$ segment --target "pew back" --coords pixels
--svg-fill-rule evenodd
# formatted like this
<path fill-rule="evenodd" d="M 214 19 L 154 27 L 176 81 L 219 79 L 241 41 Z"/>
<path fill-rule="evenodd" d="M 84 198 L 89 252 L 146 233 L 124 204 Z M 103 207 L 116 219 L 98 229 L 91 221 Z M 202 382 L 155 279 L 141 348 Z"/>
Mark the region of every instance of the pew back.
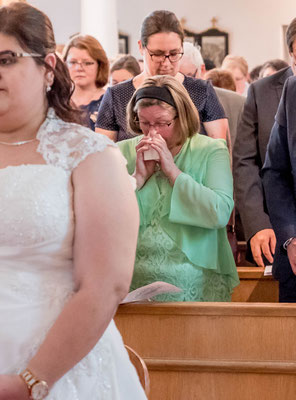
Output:
<path fill-rule="evenodd" d="M 152 303 L 150 304 L 131 304 L 120 306 L 115 321 L 123 336 L 124 342 L 134 348 L 143 358 L 149 370 L 151 388 L 151 400 L 220 400 L 245 399 L 294 400 L 296 391 L 296 367 L 294 338 L 296 330 L 296 307 L 288 304 L 229 303 Z"/>
<path fill-rule="evenodd" d="M 278 282 L 274 280 L 272 276 L 264 276 L 264 268 L 254 266 L 250 267 L 243 266 L 237 268 L 240 280 L 240 284 L 234 290 L 232 297 L 232 301 L 239 302 L 278 302 L 279 294 L 279 287 Z"/>

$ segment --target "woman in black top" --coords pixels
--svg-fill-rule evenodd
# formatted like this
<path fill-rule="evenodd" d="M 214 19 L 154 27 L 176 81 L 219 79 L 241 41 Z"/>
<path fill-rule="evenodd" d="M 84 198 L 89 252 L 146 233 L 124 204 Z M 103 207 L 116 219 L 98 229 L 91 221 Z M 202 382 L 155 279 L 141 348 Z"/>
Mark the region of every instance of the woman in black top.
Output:
<path fill-rule="evenodd" d="M 139 46 L 144 62 L 144 71 L 139 75 L 132 79 L 119 84 L 107 90 L 100 106 L 98 118 L 96 124 L 96 131 L 106 135 L 115 141 L 119 141 L 133 136 L 127 129 L 126 124 L 126 108 L 128 103 L 136 89 L 143 83 L 144 79 L 150 76 L 161 75 L 171 75 L 178 79 L 185 87 L 198 110 L 202 126 L 202 133 L 215 138 L 226 138 L 228 123 L 222 107 L 219 102 L 212 86 L 209 82 L 186 77 L 179 72 L 179 63 L 183 54 L 183 45 L 184 33 L 180 23 L 175 14 L 169 11 L 160 10 L 162 11 L 155 11 L 146 17 L 142 25 L 141 38 L 139 42 Z"/>

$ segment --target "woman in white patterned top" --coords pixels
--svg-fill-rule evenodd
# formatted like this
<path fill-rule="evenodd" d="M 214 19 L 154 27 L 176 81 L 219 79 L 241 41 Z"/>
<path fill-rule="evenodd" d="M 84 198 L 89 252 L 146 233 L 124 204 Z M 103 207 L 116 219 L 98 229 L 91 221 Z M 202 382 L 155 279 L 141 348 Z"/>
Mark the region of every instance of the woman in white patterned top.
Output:
<path fill-rule="evenodd" d="M 115 400 L 146 399 L 135 370 L 131 364 L 119 333 L 112 320 L 118 304 L 128 291 L 132 274 L 138 227 L 138 216 L 135 195 L 120 152 L 111 141 L 78 124 L 80 114 L 70 107 L 71 83 L 67 69 L 55 54 L 55 44 L 51 23 L 42 12 L 24 3 L 14 3 L 0 9 L 0 220 L 0 400 L 7 400 L 87 400 Z M 121 204 L 116 203 L 120 196 Z"/>

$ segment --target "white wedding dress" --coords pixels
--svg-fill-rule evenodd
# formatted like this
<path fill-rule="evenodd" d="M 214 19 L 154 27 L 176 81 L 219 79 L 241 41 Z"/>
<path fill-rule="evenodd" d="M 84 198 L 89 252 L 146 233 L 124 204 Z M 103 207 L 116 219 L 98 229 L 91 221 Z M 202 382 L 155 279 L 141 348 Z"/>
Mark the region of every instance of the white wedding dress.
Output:
<path fill-rule="evenodd" d="M 10 166 L 0 170 L 0 214 L 1 218 L 0 231 L 0 374 L 11 374 L 18 373 L 26 367 L 28 362 L 38 349 L 46 334 L 60 313 L 66 301 L 71 297 L 73 292 L 72 247 L 74 226 L 73 199 L 71 180 L 72 170 L 91 153 L 103 151 L 107 145 L 114 145 L 106 138 L 78 125 L 66 123 L 56 117 L 54 111 L 50 109 L 46 120 L 40 128 L 37 137 L 40 142 L 38 148 L 44 159 L 46 164 Z M 55 384 L 46 399 L 51 400 L 137 400 L 146 399 L 135 370 L 130 362 L 119 332 L 112 320 L 104 334 L 91 352 Z"/>

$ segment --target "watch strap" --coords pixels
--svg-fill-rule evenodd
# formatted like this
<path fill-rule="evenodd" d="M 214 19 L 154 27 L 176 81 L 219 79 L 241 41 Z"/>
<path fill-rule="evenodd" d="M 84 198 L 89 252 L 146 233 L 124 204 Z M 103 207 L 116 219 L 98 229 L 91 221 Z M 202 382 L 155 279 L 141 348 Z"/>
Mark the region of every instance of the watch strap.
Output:
<path fill-rule="evenodd" d="M 20 373 L 20 377 L 23 379 L 27 386 L 29 391 L 30 398 L 33 399 L 32 394 L 32 387 L 41 382 L 46 388 L 48 392 L 48 385 L 45 381 L 41 380 L 34 375 L 27 367 L 25 370 Z"/>

